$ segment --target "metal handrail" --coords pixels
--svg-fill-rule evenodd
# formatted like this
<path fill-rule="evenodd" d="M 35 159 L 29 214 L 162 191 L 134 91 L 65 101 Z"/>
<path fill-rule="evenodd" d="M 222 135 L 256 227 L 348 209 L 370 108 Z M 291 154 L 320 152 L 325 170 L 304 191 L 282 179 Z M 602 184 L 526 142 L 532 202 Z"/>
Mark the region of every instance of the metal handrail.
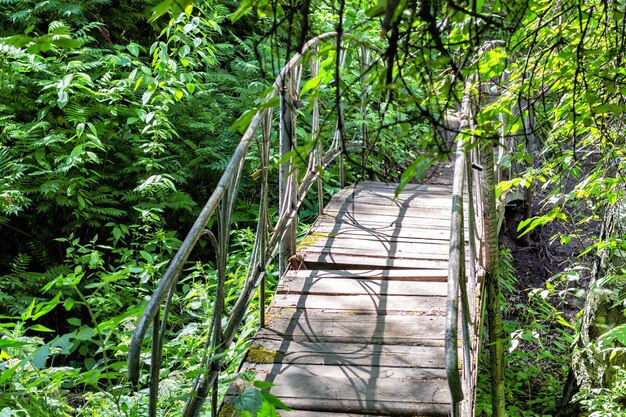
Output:
<path fill-rule="evenodd" d="M 451 406 L 451 415 L 455 417 L 461 415 L 465 417 L 473 415 L 473 393 L 470 392 L 474 384 L 475 373 L 472 353 L 477 349 L 473 339 L 478 332 L 475 303 L 470 303 L 470 293 L 473 300 L 476 300 L 478 260 L 479 255 L 476 245 L 476 213 L 481 213 L 480 204 L 480 196 L 478 192 L 478 181 L 474 181 L 474 171 L 469 153 L 471 142 L 467 140 L 470 114 L 469 94 L 466 92 L 462 102 L 460 132 L 456 147 L 456 157 L 454 166 L 448 280 L 448 293 L 445 341 L 445 367 L 452 399 Z M 465 226 L 464 228 L 465 208 L 464 197 L 466 190 L 468 198 L 469 260 L 469 272 L 466 267 Z M 461 322 L 463 359 L 462 364 L 462 377 L 459 366 L 458 343 L 459 299 L 461 303 Z M 462 406 L 464 414 L 460 414 Z"/>
<path fill-rule="evenodd" d="M 256 112 L 237 147 L 218 184 L 197 218 L 173 259 L 138 321 L 129 346 L 128 373 L 130 381 L 136 385 L 140 375 L 140 358 L 143 342 L 148 330 L 152 324 L 152 337 L 149 417 L 157 416 L 158 388 L 162 350 L 170 304 L 179 277 L 195 245 L 203 235 L 208 235 L 215 249 L 218 278 L 215 301 L 202 366 L 206 371 L 197 377 L 183 413 L 185 417 L 197 416 L 208 395 L 212 392 L 213 416 L 216 412 L 217 396 L 217 385 L 223 354 L 232 342 L 257 288 L 264 283 L 265 274 L 287 232 L 295 234 L 295 227 L 290 228 L 308 191 L 320 177 L 321 170 L 348 149 L 363 148 L 360 144 L 344 144 L 343 139 L 336 136 L 326 151 L 317 145 L 308 156 L 309 161 L 299 180 L 297 170 L 290 167 L 284 171 L 285 177 L 281 180 L 286 187 L 279 199 L 284 201 L 277 222 L 272 229 L 268 216 L 268 189 L 269 154 L 273 108 L 262 108 Z M 222 317 L 225 313 L 224 291 L 231 216 L 241 173 L 251 142 L 257 138 L 257 131 L 263 125 L 260 149 L 262 166 L 261 181 L 261 200 L 256 240 L 243 288 L 231 311 L 227 322 L 222 328 Z M 366 48 L 382 53 L 377 47 L 350 34 L 330 32 L 320 35 L 310 40 L 282 69 L 264 103 L 281 94 L 281 135 L 292 133 L 291 144 L 295 141 L 295 111 L 289 115 L 284 115 L 285 106 L 293 105 L 297 97 L 295 89 L 299 87 L 303 58 L 309 53 L 316 60 L 317 46 L 320 42 L 334 40 L 336 53 L 343 53 L 342 41 L 350 42 Z M 218 212 L 218 229 L 217 236 L 205 228 L 211 217 Z M 319 121 L 319 111 L 315 110 L 313 118 L 313 137 L 316 138 Z M 361 68 L 373 69 L 372 65 L 366 63 Z M 283 161 L 288 151 L 281 155 Z"/>
<path fill-rule="evenodd" d="M 485 230 L 482 217 L 476 215 L 483 213 L 483 198 L 480 191 L 481 179 L 474 167 L 479 168 L 478 148 L 469 132 L 476 127 L 471 122 L 471 103 L 473 95 L 491 81 L 481 84 L 476 72 L 467 79 L 461 107 L 461 123 L 457 142 L 455 168 L 453 182 L 453 195 L 448 283 L 448 301 L 446 321 L 445 350 L 446 371 L 452 396 L 452 416 L 474 417 L 475 388 L 478 346 L 477 341 L 481 330 L 480 325 L 481 305 L 477 305 L 477 300 L 484 298 L 477 293 L 479 288 L 480 274 L 484 273 Z M 464 190 L 468 190 L 468 216 L 469 270 L 466 270 L 464 224 Z M 458 304 L 460 298 L 461 304 L 462 347 L 463 351 L 462 376 L 459 368 L 458 357 L 458 321 L 459 317 Z M 484 43 L 474 57 L 475 62 L 471 66 L 475 65 L 484 53 L 496 47 L 505 45 L 503 41 L 493 40 Z M 478 242 L 482 245 L 477 248 Z"/>

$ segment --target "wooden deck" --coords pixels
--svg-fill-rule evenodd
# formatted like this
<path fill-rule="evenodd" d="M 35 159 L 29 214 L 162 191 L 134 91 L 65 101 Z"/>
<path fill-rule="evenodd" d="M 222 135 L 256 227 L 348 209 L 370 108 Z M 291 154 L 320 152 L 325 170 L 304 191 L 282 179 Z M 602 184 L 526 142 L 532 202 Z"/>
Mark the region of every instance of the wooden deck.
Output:
<path fill-rule="evenodd" d="M 443 185 L 410 185 L 394 200 L 395 184 L 363 183 L 346 189 L 335 195 L 298 249 L 300 269 L 287 272 L 282 278 L 267 314 L 267 326 L 258 332 L 241 370 L 253 370 L 262 379 L 276 384 L 269 390 L 295 411 L 282 414 L 296 417 L 373 415 L 448 416 L 450 409 L 450 394 L 444 368 L 444 341 L 451 202 L 452 187 Z"/>

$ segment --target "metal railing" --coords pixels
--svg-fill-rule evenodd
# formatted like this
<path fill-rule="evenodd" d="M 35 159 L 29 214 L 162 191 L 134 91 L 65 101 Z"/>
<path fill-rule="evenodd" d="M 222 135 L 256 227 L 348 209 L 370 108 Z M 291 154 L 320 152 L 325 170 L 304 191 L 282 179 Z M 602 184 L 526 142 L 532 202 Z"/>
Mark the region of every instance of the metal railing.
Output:
<path fill-rule="evenodd" d="M 129 379 L 136 385 L 140 375 L 140 358 L 147 332 L 152 325 L 150 378 L 149 417 L 157 415 L 162 350 L 167 328 L 169 311 L 179 278 L 194 247 L 202 236 L 207 236 L 215 251 L 217 282 L 214 305 L 201 366 L 202 372 L 196 379 L 183 412 L 184 417 L 198 416 L 203 404 L 210 395 L 213 415 L 217 412 L 219 374 L 224 354 L 233 341 L 256 291 L 260 287 L 261 326 L 264 320 L 265 273 L 278 251 L 281 273 L 295 249 L 296 232 L 295 219 L 308 191 L 317 182 L 318 187 L 320 211 L 323 207 L 322 179 L 321 174 L 325 167 L 350 149 L 361 149 L 367 141 L 365 122 L 366 100 L 360 96 L 355 104 L 356 112 L 361 112 L 361 120 L 354 129 L 354 137 L 348 142 L 340 109 L 335 123 L 334 132 L 327 141 L 320 134 L 320 97 L 313 94 L 311 105 L 310 135 L 313 145 L 305 156 L 297 147 L 296 123 L 298 114 L 303 111 L 299 95 L 303 73 L 308 73 L 313 80 L 319 75 L 320 58 L 339 53 L 337 62 L 344 63 L 347 54 L 351 54 L 357 58 L 351 60 L 355 83 L 361 83 L 360 91 L 367 95 L 366 74 L 380 64 L 381 60 L 370 60 L 370 51 L 381 53 L 375 46 L 348 34 L 326 33 L 310 40 L 283 68 L 261 107 L 253 117 L 220 180 L 173 259 L 138 321 L 129 347 L 128 366 Z M 243 166 L 251 144 L 256 139 L 258 143 L 261 164 L 260 177 L 261 185 L 259 214 L 255 243 L 243 287 L 233 307 L 227 311 L 224 299 L 231 219 Z M 279 194 L 280 203 L 278 220 L 272 225 L 269 214 L 269 173 L 274 109 L 269 104 L 279 96 L 279 130 L 278 139 L 280 151 Z M 349 71 L 335 68 L 335 104 L 340 104 L 343 99 L 341 88 L 347 83 L 338 79 L 348 77 Z M 205 228 L 214 214 L 218 214 L 216 234 Z M 310 59 L 308 72 L 305 68 L 306 59 Z M 321 43 L 328 43 L 330 47 L 320 48 Z"/>
<path fill-rule="evenodd" d="M 496 241 L 500 222 L 486 217 L 493 213 L 494 218 L 502 218 L 507 200 L 503 198 L 499 207 L 495 199 L 495 188 L 490 198 L 486 191 L 484 203 L 481 188 L 496 187 L 488 182 L 489 170 L 493 169 L 495 178 L 500 178 L 506 161 L 517 148 L 515 141 L 505 134 L 506 118 L 500 114 L 501 127 L 498 150 L 498 162 L 482 172 L 480 152 L 484 161 L 494 153 L 493 146 L 478 146 L 477 140 L 471 133 L 476 127 L 472 117 L 472 111 L 478 111 L 482 105 L 494 98 L 490 96 L 497 85 L 503 85 L 506 79 L 506 73 L 501 80 L 481 80 L 477 72 L 467 78 L 461 108 L 461 121 L 457 143 L 455 167 L 453 182 L 453 196 L 448 283 L 448 301 L 445 342 L 446 370 L 452 397 L 452 416 L 474 417 L 478 354 L 484 304 L 479 304 L 484 298 L 483 278 L 489 266 L 488 254 L 487 244 Z M 475 63 L 486 52 L 496 47 L 503 47 L 506 43 L 496 40 L 487 42 L 476 52 Z M 458 337 L 458 327 L 459 317 L 461 322 L 462 366 L 459 366 Z M 468 233 L 467 240 L 470 248 L 466 251 L 464 219 L 465 206 L 467 207 Z M 511 195 L 519 199 L 520 192 L 516 191 Z M 467 251 L 469 256 L 468 263 L 464 258 Z M 459 299 L 461 303 L 461 314 L 459 315 Z M 467 202 L 463 201 L 467 194 Z"/>
<path fill-rule="evenodd" d="M 480 330 L 480 306 L 476 303 L 483 298 L 477 296 L 481 289 L 479 276 L 480 272 L 480 257 L 481 247 L 477 246 L 482 227 L 476 213 L 482 213 L 482 205 L 477 172 L 477 150 L 473 145 L 467 133 L 469 126 L 470 108 L 469 97 L 467 93 L 462 102 L 460 132 L 456 146 L 456 157 L 454 167 L 449 263 L 448 282 L 448 300 L 446 320 L 445 349 L 445 366 L 452 398 L 451 416 L 473 417 L 474 413 L 477 353 Z M 459 367 L 458 325 L 461 321 L 462 363 Z M 466 251 L 470 257 L 466 263 Z M 459 300 L 461 304 L 461 311 L 459 316 Z M 465 227 L 465 217 L 469 224 Z M 466 228 L 470 236 L 465 236 Z M 466 239 L 469 247 L 466 249 Z"/>

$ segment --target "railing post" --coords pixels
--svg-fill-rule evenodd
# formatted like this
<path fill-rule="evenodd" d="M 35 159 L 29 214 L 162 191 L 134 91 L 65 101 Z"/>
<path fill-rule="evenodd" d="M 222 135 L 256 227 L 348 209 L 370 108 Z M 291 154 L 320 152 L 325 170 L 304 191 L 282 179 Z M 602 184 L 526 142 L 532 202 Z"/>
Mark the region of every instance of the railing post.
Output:
<path fill-rule="evenodd" d="M 269 157 L 271 144 L 271 140 L 273 109 L 267 109 L 262 125 L 262 140 L 260 148 L 261 170 L 261 194 L 256 244 L 258 246 L 256 255 L 259 259 L 259 265 L 265 265 L 267 261 L 267 250 L 269 229 L 268 224 L 269 220 L 268 216 L 269 202 Z M 259 286 L 259 306 L 260 322 L 259 324 L 261 328 L 265 327 L 265 274 L 263 274 Z"/>
<path fill-rule="evenodd" d="M 368 79 L 369 77 L 367 73 L 369 65 L 369 49 L 363 46 L 361 48 L 361 58 L 360 68 L 361 74 L 360 78 L 361 84 L 361 106 L 360 111 L 362 120 L 361 123 L 362 151 L 362 179 L 365 179 L 367 158 L 367 151 L 369 140 L 369 132 L 367 122 L 367 99 Z"/>
<path fill-rule="evenodd" d="M 321 168 L 322 164 L 323 146 L 319 133 L 320 125 L 320 118 L 319 109 L 320 105 L 318 96 L 314 96 L 312 106 L 311 133 L 311 139 L 315 145 L 313 150 L 314 154 L 311 160 L 311 165 L 310 169 L 314 170 L 318 172 L 317 177 L 318 209 L 319 216 L 323 214 L 324 204 L 323 185 L 323 181 Z M 316 48 L 310 62 L 311 77 L 314 78 L 318 76 L 320 67 L 320 60 L 316 57 L 317 49 Z"/>
<path fill-rule="evenodd" d="M 294 200 L 296 196 L 296 192 L 295 175 L 292 171 L 291 157 L 286 157 L 292 150 L 295 143 L 295 129 L 294 116 L 292 108 L 294 99 L 292 90 L 290 84 L 290 80 L 285 80 L 280 91 L 280 121 L 279 144 L 279 153 L 281 162 L 279 169 L 279 216 L 282 217 L 287 215 L 294 206 Z M 290 256 L 295 254 L 297 224 L 295 217 L 293 222 L 288 226 L 280 243 L 279 252 L 279 272 L 281 276 L 286 272 Z"/>

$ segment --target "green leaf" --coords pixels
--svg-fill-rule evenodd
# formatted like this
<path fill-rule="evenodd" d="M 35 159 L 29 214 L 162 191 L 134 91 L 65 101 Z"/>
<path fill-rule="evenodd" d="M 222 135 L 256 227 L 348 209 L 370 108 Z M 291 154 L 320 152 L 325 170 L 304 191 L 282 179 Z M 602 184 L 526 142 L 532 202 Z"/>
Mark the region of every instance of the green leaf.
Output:
<path fill-rule="evenodd" d="M 84 361 L 85 366 L 87 370 L 91 370 L 95 368 L 96 364 L 96 360 L 93 358 L 86 358 Z"/>
<path fill-rule="evenodd" d="M 175 16 L 179 14 L 184 11 L 187 13 L 189 6 L 193 4 L 193 0 L 165 0 L 157 5 L 152 9 L 153 13 L 148 22 L 151 23 L 155 22 L 158 18 L 169 12 L 170 13 Z"/>
<path fill-rule="evenodd" d="M 54 40 L 53 39 L 52 44 L 60 48 L 65 49 L 72 49 L 81 47 L 83 44 L 82 42 L 74 39 L 65 38 L 61 38 L 61 39 Z"/>
<path fill-rule="evenodd" d="M 50 343 L 51 347 L 56 348 L 60 348 L 62 354 L 70 354 L 74 345 L 70 340 L 70 334 L 65 334 L 62 336 L 57 338 Z"/>
<path fill-rule="evenodd" d="M 267 381 L 255 380 L 254 382 L 253 380 L 253 385 L 257 388 L 261 389 L 265 389 L 273 387 L 275 385 L 272 383 Z"/>
<path fill-rule="evenodd" d="M 75 300 L 71 298 L 67 298 L 64 303 L 64 308 L 67 310 L 65 311 L 70 311 L 73 307 L 75 303 Z"/>
<path fill-rule="evenodd" d="M 140 251 L 140 254 L 143 259 L 148 263 L 152 263 L 154 261 L 152 255 L 148 252 L 144 251 Z"/>
<path fill-rule="evenodd" d="M 302 88 L 301 92 L 301 96 L 302 95 L 308 91 L 313 89 L 317 89 L 321 85 L 324 78 L 325 78 L 325 74 L 322 74 L 307 81 Z"/>
<path fill-rule="evenodd" d="M 140 56 L 139 55 L 139 45 L 134 43 L 132 43 L 128 45 L 127 48 L 132 55 L 136 57 Z"/>
<path fill-rule="evenodd" d="M 240 19 L 242 17 L 251 11 L 253 7 L 253 1 L 251 0 L 245 0 L 241 1 L 238 8 L 230 17 L 231 22 L 234 23 Z"/>
<path fill-rule="evenodd" d="M 0 339 L 0 348 L 15 348 L 25 346 L 29 344 L 30 343 L 15 340 L 7 339 Z"/>
<path fill-rule="evenodd" d="M 65 91 L 60 91 L 58 94 L 57 104 L 60 109 L 63 109 L 68 102 L 69 101 L 69 97 L 67 92 Z"/>
<path fill-rule="evenodd" d="M 50 355 L 51 351 L 50 346 L 47 344 L 38 349 L 33 355 L 32 362 L 33 366 L 37 369 L 42 369 L 46 367 L 47 360 Z"/>
<path fill-rule="evenodd" d="M 432 164 L 433 160 L 424 156 L 418 156 L 408 169 L 401 175 L 400 183 L 396 191 L 395 196 L 397 197 L 399 194 L 413 178 L 417 178 L 419 180 L 423 179 L 424 175 L 426 171 Z"/>
<path fill-rule="evenodd" d="M 55 331 L 51 329 L 40 324 L 36 324 L 34 325 L 29 327 L 29 330 L 44 332 L 53 332 Z"/>
<path fill-rule="evenodd" d="M 286 405 L 277 397 L 274 395 L 270 393 L 265 391 L 261 391 L 261 395 L 264 400 L 265 401 L 270 404 L 274 407 L 280 409 L 291 411 L 291 409 Z M 257 382 L 261 382 L 259 381 L 255 381 L 255 386 Z"/>
<path fill-rule="evenodd" d="M 378 17 L 383 15 L 386 9 L 385 6 L 387 1 L 383 1 L 379 0 L 378 4 L 366 10 L 365 13 L 367 17 L 372 18 Z"/>
<path fill-rule="evenodd" d="M 152 92 L 150 91 L 145 91 L 143 95 L 142 96 L 142 104 L 144 105 L 148 104 L 149 101 L 152 96 Z"/>
<path fill-rule="evenodd" d="M 261 392 L 257 389 L 252 388 L 248 388 L 238 395 L 234 397 L 232 403 L 234 407 L 241 411 L 245 411 L 250 413 L 254 417 L 261 408 L 263 404 L 263 397 L 261 396 Z"/>
<path fill-rule="evenodd" d="M 81 320 L 77 318 L 71 317 L 73 318 L 68 318 L 67 321 L 70 324 L 77 327 L 81 326 Z"/>
<path fill-rule="evenodd" d="M 49 312 L 55 308 L 58 304 L 61 296 L 61 292 L 58 292 L 55 297 L 51 300 L 47 302 L 38 303 L 35 309 L 36 313 L 29 318 L 33 320 L 36 320 Z"/>

